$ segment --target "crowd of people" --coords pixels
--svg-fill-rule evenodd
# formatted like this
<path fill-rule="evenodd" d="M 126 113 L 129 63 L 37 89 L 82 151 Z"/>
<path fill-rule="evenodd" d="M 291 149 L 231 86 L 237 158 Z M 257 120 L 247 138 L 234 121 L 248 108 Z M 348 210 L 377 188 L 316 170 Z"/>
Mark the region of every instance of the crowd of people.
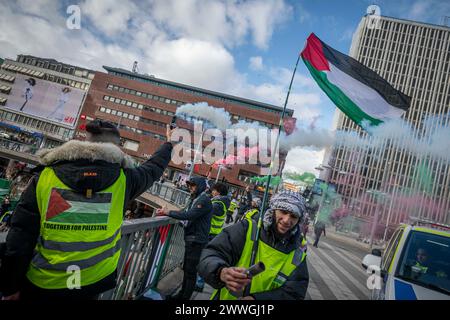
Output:
<path fill-rule="evenodd" d="M 40 166 L 24 191 L 11 219 L 11 228 L 7 237 L 0 269 L 0 291 L 6 300 L 96 299 L 99 294 L 116 286 L 117 267 L 121 251 L 119 232 L 126 212 L 128 218 L 142 217 L 142 207 L 130 208 L 128 204 L 162 178 L 170 160 L 173 147 L 171 140 L 172 130 L 167 126 L 167 140 L 152 157 L 138 167 L 119 147 L 120 135 L 114 124 L 96 119 L 86 125 L 87 141 L 72 140 L 61 146 L 40 154 Z M 162 208 L 157 210 L 156 214 L 180 220 L 184 226 L 185 254 L 183 264 L 184 276 L 180 292 L 166 299 L 189 300 L 194 290 L 202 290 L 205 281 L 215 289 L 212 299 L 233 299 L 251 300 L 268 299 L 305 299 L 309 279 L 306 255 L 305 223 L 307 214 L 305 200 L 298 192 L 281 191 L 271 196 L 266 209 L 261 208 L 261 199 L 253 196 L 249 186 L 242 198 L 238 199 L 223 183 L 212 183 L 201 177 L 193 177 L 185 182 L 191 196 L 184 210 L 172 211 Z M 81 273 L 78 291 L 67 287 L 68 274 L 64 266 L 76 263 Z M 251 272 L 253 264 L 265 266 L 260 274 L 256 275 Z M 78 228 L 79 223 L 106 226 L 101 228 Z"/>

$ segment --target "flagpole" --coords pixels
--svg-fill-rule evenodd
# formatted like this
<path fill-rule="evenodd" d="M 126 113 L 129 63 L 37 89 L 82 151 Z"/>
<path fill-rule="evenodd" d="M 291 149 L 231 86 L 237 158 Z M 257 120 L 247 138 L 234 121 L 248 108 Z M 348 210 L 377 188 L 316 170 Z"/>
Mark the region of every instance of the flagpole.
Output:
<path fill-rule="evenodd" d="M 250 266 L 255 264 L 256 254 L 258 247 L 258 243 L 260 235 L 260 230 L 262 225 L 263 217 L 268 199 L 270 184 L 272 176 L 273 165 L 275 160 L 276 154 L 276 150 L 278 150 L 279 141 L 281 132 L 283 125 L 283 121 L 286 111 L 288 101 L 291 90 L 297 67 L 301 58 L 299 53 L 292 75 L 288 90 L 283 109 L 280 119 L 279 123 L 277 136 L 275 145 L 275 149 L 273 150 L 270 164 L 268 177 L 261 207 L 260 208 L 256 234 L 255 240 L 253 245 L 250 263 Z M 248 285 L 245 290 L 248 296 L 250 288 Z"/>

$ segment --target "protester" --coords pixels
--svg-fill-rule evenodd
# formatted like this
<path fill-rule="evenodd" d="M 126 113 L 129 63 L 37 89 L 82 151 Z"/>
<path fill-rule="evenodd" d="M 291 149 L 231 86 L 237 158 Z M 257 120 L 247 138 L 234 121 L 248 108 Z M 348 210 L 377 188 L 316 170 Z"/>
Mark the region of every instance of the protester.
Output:
<path fill-rule="evenodd" d="M 252 209 L 252 195 L 250 190 L 250 186 L 247 186 L 245 189 L 246 195 L 243 197 L 242 197 L 240 202 L 238 211 L 236 216 L 235 223 L 242 219 L 242 218 L 247 211 Z"/>
<path fill-rule="evenodd" d="M 245 271 L 250 267 L 252 252 L 254 246 L 257 223 L 251 219 L 246 219 L 225 229 L 209 243 L 202 253 L 198 270 L 207 283 L 216 289 L 212 296 L 212 300 L 227 300 L 232 299 L 253 300 L 301 300 L 305 298 L 309 280 L 306 258 L 306 245 L 301 233 L 299 226 L 305 211 L 305 203 L 303 197 L 297 193 L 283 191 L 273 196 L 263 218 L 263 225 L 260 230 L 257 247 L 255 263 L 264 262 L 265 270 L 255 278 L 250 279 Z"/>
<path fill-rule="evenodd" d="M 39 155 L 41 165 L 20 199 L 13 216 L 11 228 L 6 241 L 6 250 L 0 271 L 0 290 L 6 300 L 41 300 L 52 301 L 60 299 L 95 299 L 98 294 L 116 286 L 116 270 L 120 254 L 120 232 L 126 204 L 144 192 L 160 177 L 170 161 L 172 146 L 170 142 L 172 131 L 167 125 L 167 140 L 154 155 L 140 166 L 136 167 L 133 160 L 119 149 L 120 135 L 115 125 L 104 121 L 96 120 L 86 124 L 87 141 L 73 140 L 51 150 L 43 150 Z M 76 265 L 80 270 L 79 278 L 80 289 L 70 290 L 68 283 L 73 272 L 68 272 L 67 266 Z"/>
<path fill-rule="evenodd" d="M 237 208 L 238 210 L 238 203 L 235 197 L 233 197 L 228 208 L 226 219 L 225 223 L 229 224 L 229 223 L 233 222 L 233 215 L 236 210 Z"/>
<path fill-rule="evenodd" d="M 209 242 L 222 231 L 225 220 L 228 207 L 229 207 L 230 201 L 229 197 L 227 196 L 228 192 L 228 189 L 226 185 L 222 183 L 216 183 L 211 187 L 212 205 L 212 211 L 211 226 L 209 234 Z M 204 287 L 204 280 L 199 276 L 197 276 L 195 291 L 203 291 Z"/>
<path fill-rule="evenodd" d="M 197 272 L 197 267 L 200 257 L 201 252 L 207 243 L 211 225 L 212 207 L 211 200 L 206 193 L 206 179 L 199 177 L 194 177 L 186 182 L 190 190 L 191 196 L 185 209 L 181 211 L 168 211 L 165 209 L 157 209 L 157 215 L 166 215 L 175 219 L 186 221 L 184 231 L 185 251 L 183 265 L 183 281 L 181 291 L 176 295 L 167 298 L 173 300 L 189 300 L 195 288 Z"/>
<path fill-rule="evenodd" d="M 323 232 L 325 237 L 326 235 L 326 230 L 325 232 L 326 226 L 326 225 L 322 220 L 321 222 L 320 220 L 315 223 L 314 228 L 315 237 L 315 241 L 313 245 L 314 247 L 318 248 L 318 243 Z"/>
<path fill-rule="evenodd" d="M 248 211 L 245 212 L 241 220 L 246 219 L 252 219 L 256 221 L 259 217 L 259 213 L 261 205 L 261 199 L 257 197 L 256 197 L 252 199 L 251 206 Z"/>

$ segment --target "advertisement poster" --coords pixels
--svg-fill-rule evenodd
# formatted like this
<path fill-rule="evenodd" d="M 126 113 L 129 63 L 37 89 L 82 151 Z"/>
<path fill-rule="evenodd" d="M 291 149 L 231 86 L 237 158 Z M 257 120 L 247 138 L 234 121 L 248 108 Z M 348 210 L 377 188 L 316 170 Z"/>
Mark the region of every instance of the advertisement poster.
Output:
<path fill-rule="evenodd" d="M 44 118 L 67 125 L 74 126 L 76 121 L 77 116 L 81 107 L 85 91 L 68 86 L 59 84 L 28 76 L 17 74 L 14 84 L 8 98 L 6 106 L 7 108 L 25 113 L 36 117 Z"/>

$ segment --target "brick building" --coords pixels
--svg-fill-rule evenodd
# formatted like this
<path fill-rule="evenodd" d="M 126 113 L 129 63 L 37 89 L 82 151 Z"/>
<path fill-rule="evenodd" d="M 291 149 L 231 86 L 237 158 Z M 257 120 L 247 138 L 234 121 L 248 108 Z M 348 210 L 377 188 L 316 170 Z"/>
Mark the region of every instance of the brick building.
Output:
<path fill-rule="evenodd" d="M 92 82 L 83 107 L 75 136 L 81 139 L 85 137 L 84 125 L 91 119 L 103 119 L 115 123 L 119 127 L 123 141 L 123 147 L 126 152 L 142 161 L 155 152 L 159 145 L 165 141 L 165 127 L 171 120 L 176 111 L 178 106 L 188 103 L 206 102 L 211 106 L 224 109 L 232 115 L 232 122 L 243 120 L 250 122 L 257 122 L 262 126 L 270 128 L 277 128 L 282 111 L 282 108 L 267 104 L 169 81 L 120 69 L 104 66 L 107 73 L 97 72 Z M 261 165 L 242 164 L 233 166 L 221 172 L 220 179 L 224 178 L 226 182 L 238 187 L 243 186 L 249 178 L 260 174 Z M 197 174 L 207 175 L 209 171 L 213 180 L 217 175 L 217 170 L 203 163 L 196 171 Z M 171 162 L 169 172 L 170 178 L 181 172 L 187 173 L 185 164 L 177 165 Z M 280 154 L 280 165 L 284 167 L 285 154 Z M 287 110 L 286 117 L 292 117 L 294 110 Z"/>

